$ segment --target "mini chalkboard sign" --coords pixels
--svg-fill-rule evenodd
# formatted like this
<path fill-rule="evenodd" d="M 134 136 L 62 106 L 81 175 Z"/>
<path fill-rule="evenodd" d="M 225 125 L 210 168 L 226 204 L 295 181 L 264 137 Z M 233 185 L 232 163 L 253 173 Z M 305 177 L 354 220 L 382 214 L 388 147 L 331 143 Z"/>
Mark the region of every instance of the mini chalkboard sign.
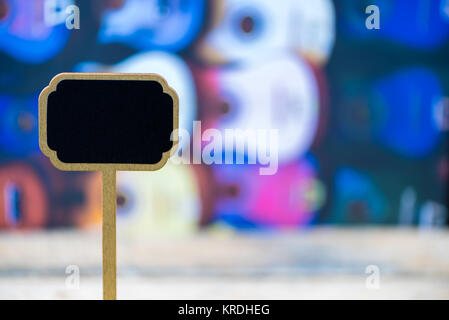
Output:
<path fill-rule="evenodd" d="M 103 293 L 104 299 L 116 299 L 116 171 L 153 171 L 163 167 L 171 154 L 175 153 L 179 136 L 172 134 L 177 132 L 178 126 L 179 104 L 177 94 L 160 75 L 152 74 L 112 74 L 62 73 L 53 78 L 50 83 L 42 92 L 39 98 L 39 137 L 41 150 L 58 169 L 70 171 L 102 171 L 103 175 Z"/>

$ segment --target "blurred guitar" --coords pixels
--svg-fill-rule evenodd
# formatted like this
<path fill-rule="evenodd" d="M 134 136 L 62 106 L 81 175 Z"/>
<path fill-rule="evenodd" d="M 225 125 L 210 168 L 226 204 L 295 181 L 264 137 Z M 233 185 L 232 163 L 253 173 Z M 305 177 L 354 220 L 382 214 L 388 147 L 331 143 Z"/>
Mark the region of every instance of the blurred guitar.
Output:
<path fill-rule="evenodd" d="M 186 165 L 176 165 L 169 162 L 163 169 L 155 172 L 118 172 L 117 177 L 117 221 L 118 231 L 126 236 L 165 235 L 169 234 L 176 235 L 183 235 L 195 232 L 199 226 L 201 207 L 198 185 L 191 168 Z"/>
<path fill-rule="evenodd" d="M 233 66 L 224 66 L 216 68 L 193 67 L 200 99 L 200 117 L 202 121 L 202 129 L 215 128 L 222 132 L 226 129 L 247 130 L 278 130 L 278 157 L 281 164 L 297 159 L 307 152 L 314 140 L 318 129 L 321 109 L 319 87 L 313 71 L 306 62 L 293 53 L 284 51 L 277 54 L 256 56 L 250 61 Z M 264 147 L 266 142 L 256 137 L 248 137 L 248 143 L 252 143 L 258 149 Z M 233 149 L 227 151 L 237 151 Z"/>
<path fill-rule="evenodd" d="M 270 52 L 288 49 L 296 50 L 310 61 L 318 65 L 324 64 L 332 51 L 335 37 L 335 15 L 333 3 L 329 0 L 282 0 L 278 1 L 262 0 L 220 0 L 212 2 L 211 11 L 211 26 L 200 40 L 196 49 L 199 56 L 209 63 L 232 63 L 247 59 L 262 52 Z"/>
<path fill-rule="evenodd" d="M 305 160 L 301 160 L 279 167 L 277 174 L 266 176 L 259 175 L 258 166 L 248 165 L 216 165 L 212 166 L 214 186 L 214 208 L 213 221 L 222 221 L 239 228 L 294 228 L 311 223 L 317 212 L 323 205 L 326 198 L 325 187 L 319 179 L 313 166 Z"/>
<path fill-rule="evenodd" d="M 199 226 L 201 210 L 201 202 L 197 182 L 191 168 L 186 165 L 174 165 L 169 162 L 163 169 L 152 173 L 144 172 L 117 172 L 117 224 L 118 232 L 125 236 L 145 236 L 171 234 L 178 235 L 187 234 L 195 231 Z M 66 190 L 66 195 L 73 194 L 81 193 L 81 202 L 65 208 L 75 225 L 82 228 L 97 228 L 101 225 L 102 213 L 101 190 L 102 190 L 101 173 L 94 173 L 77 176 L 70 185 L 71 189 Z"/>
<path fill-rule="evenodd" d="M 441 138 L 441 105 L 447 102 L 439 79 L 430 69 L 417 67 L 397 71 L 388 75 L 368 81 L 354 77 L 342 80 L 339 92 L 341 102 L 336 107 L 337 113 L 337 129 L 336 134 L 340 134 L 348 141 L 355 141 L 379 143 L 385 147 L 401 155 L 409 157 L 419 157 L 430 153 L 437 145 Z"/>

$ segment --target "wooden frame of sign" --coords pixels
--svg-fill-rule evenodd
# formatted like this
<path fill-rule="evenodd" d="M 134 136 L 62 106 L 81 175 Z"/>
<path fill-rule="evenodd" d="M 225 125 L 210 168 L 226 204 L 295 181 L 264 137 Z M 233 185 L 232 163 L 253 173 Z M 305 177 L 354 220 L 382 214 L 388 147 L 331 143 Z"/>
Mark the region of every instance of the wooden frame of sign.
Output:
<path fill-rule="evenodd" d="M 102 171 L 103 177 L 103 220 L 102 225 L 103 257 L 103 298 L 109 300 L 116 299 L 116 171 L 153 171 L 162 168 L 166 163 L 171 155 L 176 151 L 178 144 L 178 136 L 172 133 L 177 133 L 179 121 L 179 101 L 176 93 L 167 83 L 164 78 L 156 74 L 129 74 L 111 73 L 107 74 L 93 73 L 61 73 L 54 77 L 46 88 L 41 92 L 39 99 L 39 144 L 42 151 L 56 168 L 66 171 Z M 58 152 L 50 147 L 48 143 L 48 110 L 49 96 L 54 92 L 58 92 L 58 85 L 65 80 L 76 81 L 83 81 L 104 80 L 103 84 L 114 83 L 114 89 L 120 88 L 121 83 L 140 81 L 151 83 L 157 82 L 162 88 L 162 94 L 170 95 L 172 103 L 172 119 L 170 140 L 172 141 L 170 149 L 162 151 L 160 160 L 154 163 L 123 163 L 123 160 L 118 163 L 79 163 L 65 162 L 58 157 Z M 123 98 L 130 98 L 133 103 L 141 101 L 130 97 Z M 105 99 L 104 93 L 95 99 Z M 127 89 L 130 93 L 129 88 L 133 88 L 133 85 L 128 83 Z M 117 97 L 122 97 L 120 93 L 114 92 Z M 109 89 L 106 94 L 113 94 Z M 164 131 L 164 140 L 167 135 Z M 81 98 L 83 93 L 79 92 Z"/>

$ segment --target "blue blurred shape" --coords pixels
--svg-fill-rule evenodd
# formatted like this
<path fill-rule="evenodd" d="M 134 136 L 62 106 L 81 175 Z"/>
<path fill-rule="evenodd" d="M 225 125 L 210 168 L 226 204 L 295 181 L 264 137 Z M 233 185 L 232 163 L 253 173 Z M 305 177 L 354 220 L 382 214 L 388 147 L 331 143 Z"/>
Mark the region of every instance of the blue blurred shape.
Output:
<path fill-rule="evenodd" d="M 38 136 L 38 96 L 34 95 L 23 98 L 19 98 L 11 96 L 0 95 L 0 153 L 13 157 L 22 157 L 32 153 L 39 149 Z"/>
<path fill-rule="evenodd" d="M 438 128 L 434 112 L 436 107 L 443 97 L 442 90 L 438 79 L 430 70 L 423 68 L 412 68 L 397 72 L 378 81 L 373 86 L 370 103 L 372 108 L 379 117 L 374 134 L 380 142 L 404 156 L 423 156 L 432 151 L 437 144 L 440 137 L 440 132 Z"/>
<path fill-rule="evenodd" d="M 69 39 L 71 32 L 65 25 L 65 11 L 61 10 L 74 2 L 71 0 L 65 0 L 53 1 L 54 6 L 49 6 L 50 1 L 8 0 L 3 0 L 2 10 L 4 11 L 0 20 L 0 50 L 12 57 L 23 62 L 37 64 L 43 63 L 54 57 L 63 50 Z"/>
<path fill-rule="evenodd" d="M 333 214 L 332 213 L 331 222 L 340 223 L 377 223 L 382 222 L 386 212 L 386 200 L 384 196 L 370 178 L 364 174 L 349 167 L 343 167 L 336 171 L 335 180 L 335 190 Z"/>
<path fill-rule="evenodd" d="M 6 202 L 5 213 L 5 217 L 7 225 L 14 226 L 18 225 L 21 219 L 21 199 L 19 187 L 13 183 L 9 183 L 5 188 L 4 193 L 4 197 L 9 200 Z"/>
<path fill-rule="evenodd" d="M 441 45 L 448 39 L 449 33 L 449 2 L 446 0 L 397 0 L 393 1 L 389 0 L 377 0 L 365 1 L 343 0 L 341 3 L 341 24 L 343 32 L 350 37 L 362 39 L 385 39 L 405 45 L 422 49 L 433 49 Z M 379 8 L 380 16 L 380 29 L 367 29 L 364 22 L 371 15 L 364 10 L 370 5 L 375 5 Z"/>
<path fill-rule="evenodd" d="M 136 0 L 126 0 L 120 9 L 109 9 L 104 14 L 101 28 L 99 32 L 99 41 L 102 43 L 109 43 L 116 42 L 125 44 L 139 50 L 158 49 L 162 50 L 177 51 L 184 49 L 195 39 L 202 26 L 206 9 L 206 0 L 160 0 L 156 1 Z"/>

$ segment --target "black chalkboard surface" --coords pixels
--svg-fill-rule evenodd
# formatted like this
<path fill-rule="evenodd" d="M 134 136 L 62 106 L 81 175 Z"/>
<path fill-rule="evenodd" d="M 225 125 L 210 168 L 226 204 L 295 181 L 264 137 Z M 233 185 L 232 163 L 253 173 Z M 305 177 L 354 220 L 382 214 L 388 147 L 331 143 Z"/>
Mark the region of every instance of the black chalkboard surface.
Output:
<path fill-rule="evenodd" d="M 170 137 L 178 124 L 178 99 L 176 94 L 167 84 L 164 79 L 156 75 L 146 74 L 67 74 L 59 74 L 42 93 L 40 99 L 40 147 L 56 166 L 64 170 L 101 170 L 106 165 L 112 165 L 118 170 L 153 170 L 165 163 L 170 153 L 177 144 L 177 137 Z"/>

